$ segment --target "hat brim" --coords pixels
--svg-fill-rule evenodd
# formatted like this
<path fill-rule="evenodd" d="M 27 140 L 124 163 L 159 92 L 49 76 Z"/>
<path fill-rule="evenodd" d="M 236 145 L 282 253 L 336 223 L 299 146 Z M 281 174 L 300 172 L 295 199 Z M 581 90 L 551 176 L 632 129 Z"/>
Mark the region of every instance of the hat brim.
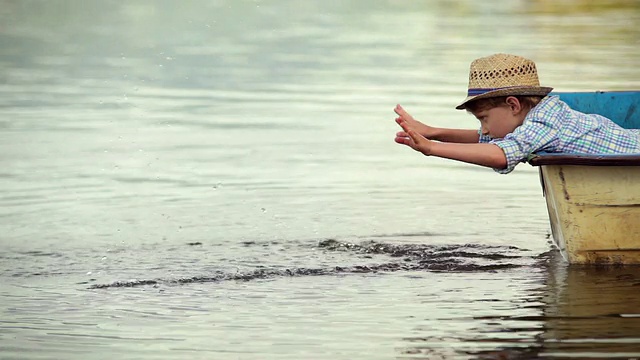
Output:
<path fill-rule="evenodd" d="M 479 95 L 473 96 L 469 96 L 461 103 L 455 109 L 462 110 L 466 109 L 466 104 L 472 101 L 493 97 L 521 95 L 526 96 L 545 96 L 554 89 L 550 87 L 535 87 L 527 86 L 525 87 L 511 87 L 487 92 Z"/>

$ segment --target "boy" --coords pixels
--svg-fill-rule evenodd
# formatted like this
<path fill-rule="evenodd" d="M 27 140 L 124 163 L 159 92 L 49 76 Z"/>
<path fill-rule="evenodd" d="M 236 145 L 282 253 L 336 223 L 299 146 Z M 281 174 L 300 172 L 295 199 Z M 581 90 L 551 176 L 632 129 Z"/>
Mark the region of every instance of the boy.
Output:
<path fill-rule="evenodd" d="M 572 110 L 556 96 L 547 96 L 552 88 L 540 86 L 535 63 L 523 57 L 505 54 L 496 54 L 474 60 L 470 67 L 468 97 L 455 109 L 465 109 L 476 117 L 481 123 L 481 130 L 448 129 L 431 127 L 416 120 L 399 105 L 394 109 L 398 117 L 396 121 L 404 130 L 397 133 L 395 142 L 409 146 L 427 156 L 436 156 L 489 167 L 500 173 L 506 174 L 512 171 L 518 163 L 526 161 L 530 154 L 541 151 L 591 154 L 640 153 L 640 130 L 623 128 L 606 118 L 598 115 L 586 114 Z"/>

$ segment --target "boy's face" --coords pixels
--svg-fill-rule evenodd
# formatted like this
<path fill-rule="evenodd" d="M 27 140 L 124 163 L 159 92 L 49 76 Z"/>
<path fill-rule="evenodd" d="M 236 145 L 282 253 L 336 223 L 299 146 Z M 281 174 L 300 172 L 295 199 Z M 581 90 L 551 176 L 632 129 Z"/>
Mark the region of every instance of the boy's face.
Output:
<path fill-rule="evenodd" d="M 482 134 L 498 139 L 503 138 L 508 134 L 512 132 L 523 123 L 524 117 L 520 116 L 519 112 L 514 112 L 512 108 L 508 106 L 499 106 L 492 108 L 472 112 L 475 117 L 480 121 L 482 129 Z"/>

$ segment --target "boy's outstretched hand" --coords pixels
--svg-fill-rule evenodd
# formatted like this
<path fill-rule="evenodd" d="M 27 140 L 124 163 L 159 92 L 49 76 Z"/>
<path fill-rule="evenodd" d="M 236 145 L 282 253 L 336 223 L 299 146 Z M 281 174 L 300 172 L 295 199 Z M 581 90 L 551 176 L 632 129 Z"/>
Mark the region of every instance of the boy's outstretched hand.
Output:
<path fill-rule="evenodd" d="M 402 106 L 398 104 L 394 109 L 394 112 L 399 116 L 396 120 L 396 123 L 400 118 L 407 122 L 409 126 L 427 139 L 431 139 L 433 135 L 433 128 L 413 118 Z M 396 136 L 403 137 L 407 137 L 406 132 L 398 132 Z"/>
<path fill-rule="evenodd" d="M 433 143 L 431 140 L 429 140 L 420 134 L 410 125 L 408 121 L 401 117 L 400 117 L 395 120 L 402 128 L 405 131 L 400 132 L 396 135 L 395 142 L 409 146 L 415 150 L 420 152 L 427 156 L 431 155 L 431 150 Z"/>

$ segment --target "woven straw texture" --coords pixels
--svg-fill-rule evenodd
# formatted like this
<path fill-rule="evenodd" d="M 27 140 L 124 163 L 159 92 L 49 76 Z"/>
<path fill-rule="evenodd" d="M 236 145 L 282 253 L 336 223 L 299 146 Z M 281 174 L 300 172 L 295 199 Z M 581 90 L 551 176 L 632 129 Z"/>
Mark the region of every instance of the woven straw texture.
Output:
<path fill-rule="evenodd" d="M 455 108 L 460 109 L 465 109 L 465 104 L 471 101 L 491 97 L 515 95 L 538 95 L 543 96 L 548 94 L 553 89 L 548 87 L 541 87 L 539 81 L 536 66 L 534 62 L 530 60 L 519 56 L 507 54 L 495 54 L 490 56 L 477 59 L 471 63 L 469 75 L 469 94 L 463 102 Z M 476 92 L 484 92 L 479 94 Z"/>

